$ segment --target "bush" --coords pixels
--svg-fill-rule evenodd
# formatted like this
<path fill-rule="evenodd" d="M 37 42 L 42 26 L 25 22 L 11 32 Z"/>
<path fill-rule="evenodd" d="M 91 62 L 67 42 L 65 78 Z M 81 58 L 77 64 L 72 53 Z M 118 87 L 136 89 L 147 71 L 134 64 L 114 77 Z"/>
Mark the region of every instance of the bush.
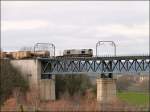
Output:
<path fill-rule="evenodd" d="M 91 87 L 91 83 L 89 77 L 85 75 L 67 75 L 59 76 L 61 75 L 56 75 L 56 97 L 58 98 L 62 95 L 66 93 L 67 93 L 71 96 L 74 96 L 76 94 L 80 95 L 84 95 L 87 89 Z"/>
<path fill-rule="evenodd" d="M 97 96 L 97 85 L 95 84 L 93 85 L 92 86 L 92 91 L 95 96 Z"/>
<path fill-rule="evenodd" d="M 9 60 L 2 60 L 1 58 L 0 63 L 0 71 L 1 69 L 0 74 L 0 105 L 2 105 L 5 100 L 11 95 L 12 95 L 13 90 L 16 88 L 20 88 L 21 93 L 22 92 L 25 92 L 28 88 L 28 83 L 17 70 L 12 67 L 12 65 L 11 65 Z"/>

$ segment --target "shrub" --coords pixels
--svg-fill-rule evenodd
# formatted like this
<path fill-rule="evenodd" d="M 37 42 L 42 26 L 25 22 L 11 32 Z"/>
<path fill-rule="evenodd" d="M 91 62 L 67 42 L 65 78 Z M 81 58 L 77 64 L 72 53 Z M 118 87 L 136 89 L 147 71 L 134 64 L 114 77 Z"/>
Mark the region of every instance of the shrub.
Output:
<path fill-rule="evenodd" d="M 0 71 L 1 69 L 0 74 L 0 105 L 2 105 L 5 100 L 11 95 L 12 95 L 14 89 L 16 88 L 20 88 L 21 93 L 22 92 L 25 92 L 28 88 L 28 83 L 17 70 L 12 67 L 12 65 L 11 65 L 9 60 L 2 60 L 1 58 L 0 63 Z"/>
<path fill-rule="evenodd" d="M 92 91 L 95 96 L 97 96 L 97 85 L 95 84 L 93 85 L 92 86 Z"/>

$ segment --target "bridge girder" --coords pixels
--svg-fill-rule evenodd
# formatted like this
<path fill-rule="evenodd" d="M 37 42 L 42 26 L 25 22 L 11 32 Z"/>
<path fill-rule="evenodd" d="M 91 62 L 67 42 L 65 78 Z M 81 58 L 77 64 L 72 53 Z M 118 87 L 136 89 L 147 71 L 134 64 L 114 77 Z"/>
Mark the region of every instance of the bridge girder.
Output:
<path fill-rule="evenodd" d="M 119 56 L 117 57 L 79 57 L 61 58 L 50 58 L 52 59 L 44 58 L 40 58 L 39 60 L 41 61 L 42 69 L 42 75 L 47 74 L 81 74 L 85 73 L 98 74 L 106 74 L 113 73 L 111 74 L 124 73 L 133 73 L 150 72 L 150 60 L 149 56 Z"/>

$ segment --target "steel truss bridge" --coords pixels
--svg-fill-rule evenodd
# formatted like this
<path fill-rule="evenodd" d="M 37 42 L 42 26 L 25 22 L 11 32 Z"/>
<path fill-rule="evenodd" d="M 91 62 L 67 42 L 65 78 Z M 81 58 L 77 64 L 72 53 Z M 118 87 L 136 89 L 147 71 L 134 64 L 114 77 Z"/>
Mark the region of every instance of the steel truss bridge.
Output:
<path fill-rule="evenodd" d="M 136 74 L 144 72 L 149 73 L 150 71 L 150 56 L 116 56 L 112 57 L 68 57 L 56 58 L 58 57 L 50 58 L 39 58 L 39 59 L 41 62 L 42 71 L 41 71 L 43 76 L 48 76 L 54 74 L 88 74 L 111 74 L 130 73 L 136 73 Z"/>

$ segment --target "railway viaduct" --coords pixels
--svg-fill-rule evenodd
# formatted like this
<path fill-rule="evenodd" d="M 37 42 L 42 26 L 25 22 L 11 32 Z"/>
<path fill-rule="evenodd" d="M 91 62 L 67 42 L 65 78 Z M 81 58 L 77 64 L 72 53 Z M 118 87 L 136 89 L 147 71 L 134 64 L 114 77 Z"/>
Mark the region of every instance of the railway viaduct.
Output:
<path fill-rule="evenodd" d="M 26 59 L 14 60 L 10 60 L 11 64 L 16 68 L 20 70 L 29 81 L 31 87 L 33 86 L 39 89 L 40 95 L 40 99 L 45 101 L 50 100 L 56 100 L 55 93 L 55 75 L 59 74 L 61 75 L 65 74 L 67 75 L 72 74 L 76 75 L 81 74 L 88 74 L 93 76 L 97 76 L 97 101 L 104 102 L 104 101 L 108 101 L 115 97 L 116 95 L 116 79 L 112 78 L 114 74 L 120 74 L 133 73 L 134 75 L 140 73 L 145 72 L 149 73 L 150 71 L 150 60 L 149 56 L 114 56 L 112 57 L 70 57 L 62 58 L 64 57 L 58 58 L 55 57 L 51 58 L 40 58 Z"/>

